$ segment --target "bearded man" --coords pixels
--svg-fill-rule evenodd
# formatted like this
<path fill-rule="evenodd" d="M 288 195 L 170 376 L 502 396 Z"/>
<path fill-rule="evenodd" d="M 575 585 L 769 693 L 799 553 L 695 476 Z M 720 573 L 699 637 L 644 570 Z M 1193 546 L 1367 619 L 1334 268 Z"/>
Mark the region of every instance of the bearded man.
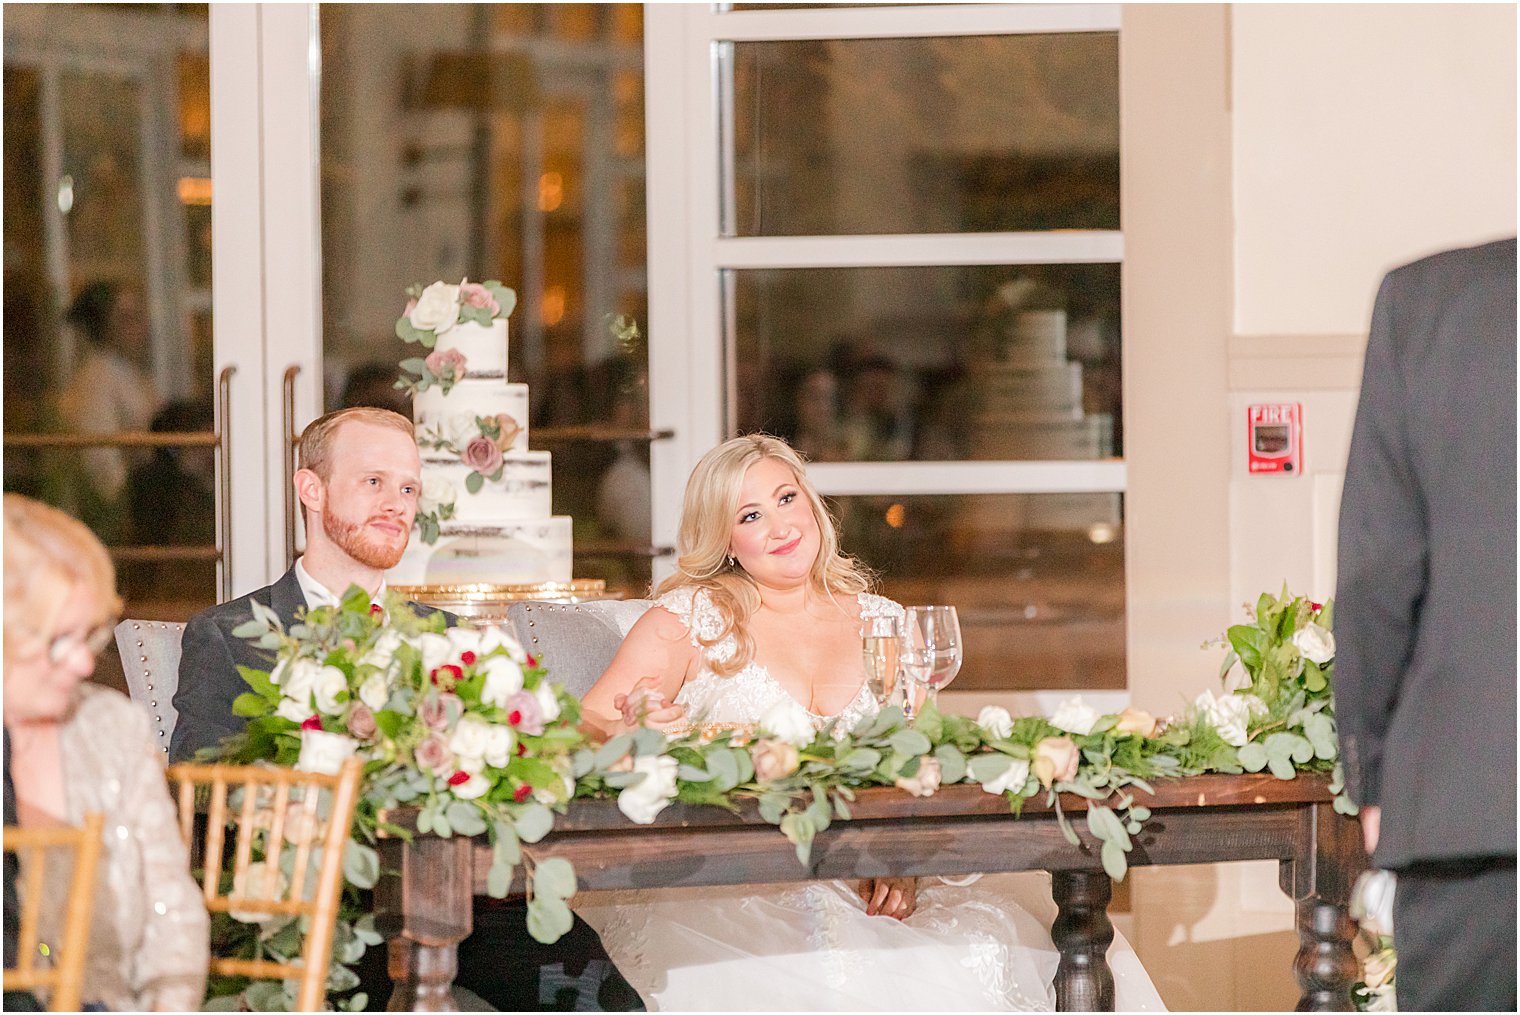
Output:
<path fill-rule="evenodd" d="M 252 601 L 268 606 L 287 627 L 302 607 L 336 606 L 350 585 L 358 585 L 378 601 L 385 586 L 385 572 L 398 563 L 406 547 L 419 500 L 421 467 L 412 422 L 394 411 L 363 407 L 335 411 L 312 422 L 302 434 L 294 483 L 306 523 L 306 551 L 278 582 L 200 613 L 190 620 L 183 635 L 179 685 L 173 700 L 179 716 L 171 742 L 171 759 L 187 760 L 202 748 L 213 746 L 241 729 L 244 721 L 232 713 L 233 700 L 248 688 L 236 668 L 240 665 L 267 670 L 274 664 L 274 654 L 230 633 L 252 617 Z"/>

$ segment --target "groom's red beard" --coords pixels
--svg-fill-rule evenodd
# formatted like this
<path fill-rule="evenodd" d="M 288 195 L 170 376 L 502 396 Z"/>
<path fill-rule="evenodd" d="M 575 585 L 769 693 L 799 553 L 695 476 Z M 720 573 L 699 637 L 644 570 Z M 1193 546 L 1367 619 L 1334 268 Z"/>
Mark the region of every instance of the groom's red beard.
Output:
<path fill-rule="evenodd" d="M 367 530 L 368 519 L 364 522 L 351 522 L 330 510 L 322 514 L 324 532 L 338 547 L 360 564 L 380 570 L 389 570 L 399 562 L 407 546 L 409 531 L 403 533 L 394 541 L 387 541 Z"/>

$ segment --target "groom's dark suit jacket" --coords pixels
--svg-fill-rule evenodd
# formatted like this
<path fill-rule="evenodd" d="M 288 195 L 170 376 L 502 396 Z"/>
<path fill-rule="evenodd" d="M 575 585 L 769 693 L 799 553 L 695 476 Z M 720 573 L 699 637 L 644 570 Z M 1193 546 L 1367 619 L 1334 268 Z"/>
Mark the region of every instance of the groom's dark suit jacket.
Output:
<path fill-rule="evenodd" d="M 577 917 L 570 933 L 552 946 L 533 941 L 526 929 L 524 904 L 477 899 L 474 915 L 475 932 L 460 945 L 458 983 L 476 992 L 499 1010 L 642 1010 L 638 996 L 612 965 L 595 933 Z M 232 701 L 248 687 L 236 668 L 241 665 L 267 670 L 275 663 L 274 654 L 232 634 L 234 629 L 252 618 L 252 601 L 268 606 L 284 624 L 290 624 L 306 602 L 293 567 L 278 582 L 200 613 L 190 620 L 183 634 L 179 685 L 173 701 L 180 714 L 171 742 L 171 758 L 178 762 L 240 730 L 245 721 L 232 713 Z M 383 1007 L 389 992 L 385 948 L 370 948 L 358 969 L 371 1005 Z M 433 609 L 413 602 L 418 613 L 432 613 Z M 457 621 L 453 614 L 444 614 L 450 627 Z"/>
<path fill-rule="evenodd" d="M 188 760 L 200 749 L 213 746 L 242 729 L 245 720 L 233 714 L 232 702 L 249 687 L 237 670 L 238 665 L 267 670 L 275 664 L 274 654 L 232 634 L 235 628 L 253 618 L 252 601 L 269 607 L 287 627 L 306 604 L 294 567 L 275 583 L 197 614 L 189 622 L 183 634 L 178 686 L 173 701 L 179 717 L 172 736 L 170 754 L 172 761 Z M 434 612 L 432 608 L 413 603 L 413 607 L 423 615 Z M 446 615 L 450 627 L 456 622 L 452 615 Z"/>

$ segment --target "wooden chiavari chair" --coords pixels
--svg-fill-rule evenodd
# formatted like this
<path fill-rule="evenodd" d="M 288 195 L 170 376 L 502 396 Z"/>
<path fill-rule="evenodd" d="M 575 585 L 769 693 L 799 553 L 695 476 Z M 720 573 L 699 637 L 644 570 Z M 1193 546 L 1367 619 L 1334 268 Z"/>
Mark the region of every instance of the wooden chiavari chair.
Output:
<path fill-rule="evenodd" d="M 17 966 L 3 971 L 3 988 L 6 992 L 47 990 L 50 1011 L 80 1011 L 81 993 L 93 905 L 96 871 L 102 844 L 103 815 L 95 811 L 85 814 L 83 826 L 22 827 L 6 825 L 3 832 L 3 851 L 17 854 L 20 865 L 20 919 Z M 72 859 L 73 866 L 59 940 L 52 942 L 48 963 L 38 963 L 41 947 L 40 919 L 45 896 L 45 873 L 50 851 L 65 851 Z"/>
<path fill-rule="evenodd" d="M 207 911 L 304 916 L 310 921 L 299 964 L 266 959 L 211 958 L 210 969 L 213 974 L 299 981 L 296 1010 L 322 1011 L 343 877 L 343 860 L 357 801 L 363 761 L 350 758 L 337 776 L 266 766 L 175 764 L 166 773 L 176 792 L 182 834 L 196 856 L 195 827 L 197 814 L 205 814 L 202 884 Z M 222 892 L 228 828 L 236 829 L 232 847 L 232 889 Z M 282 885 L 280 868 L 281 852 L 294 853 L 288 884 Z M 316 891 L 304 892 L 316 860 Z M 261 838 L 265 859 L 255 862 L 254 851 Z M 330 792 L 330 806 L 318 806 L 323 790 Z"/>

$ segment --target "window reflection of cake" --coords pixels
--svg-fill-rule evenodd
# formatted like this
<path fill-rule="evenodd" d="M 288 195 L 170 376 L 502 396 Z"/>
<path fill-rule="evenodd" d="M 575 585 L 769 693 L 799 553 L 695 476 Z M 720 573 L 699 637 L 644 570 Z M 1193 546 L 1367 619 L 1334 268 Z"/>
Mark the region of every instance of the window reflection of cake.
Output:
<path fill-rule="evenodd" d="M 423 502 L 418 525 L 400 564 L 389 573 L 389 582 L 398 585 L 431 585 L 568 583 L 572 575 L 572 519 L 552 514 L 551 454 L 528 449 L 528 385 L 505 382 L 508 359 L 508 327 L 504 315 L 484 324 L 463 321 L 438 334 L 429 366 L 455 364 L 442 384 L 435 372 L 415 395 L 413 411 L 423 469 Z"/>

